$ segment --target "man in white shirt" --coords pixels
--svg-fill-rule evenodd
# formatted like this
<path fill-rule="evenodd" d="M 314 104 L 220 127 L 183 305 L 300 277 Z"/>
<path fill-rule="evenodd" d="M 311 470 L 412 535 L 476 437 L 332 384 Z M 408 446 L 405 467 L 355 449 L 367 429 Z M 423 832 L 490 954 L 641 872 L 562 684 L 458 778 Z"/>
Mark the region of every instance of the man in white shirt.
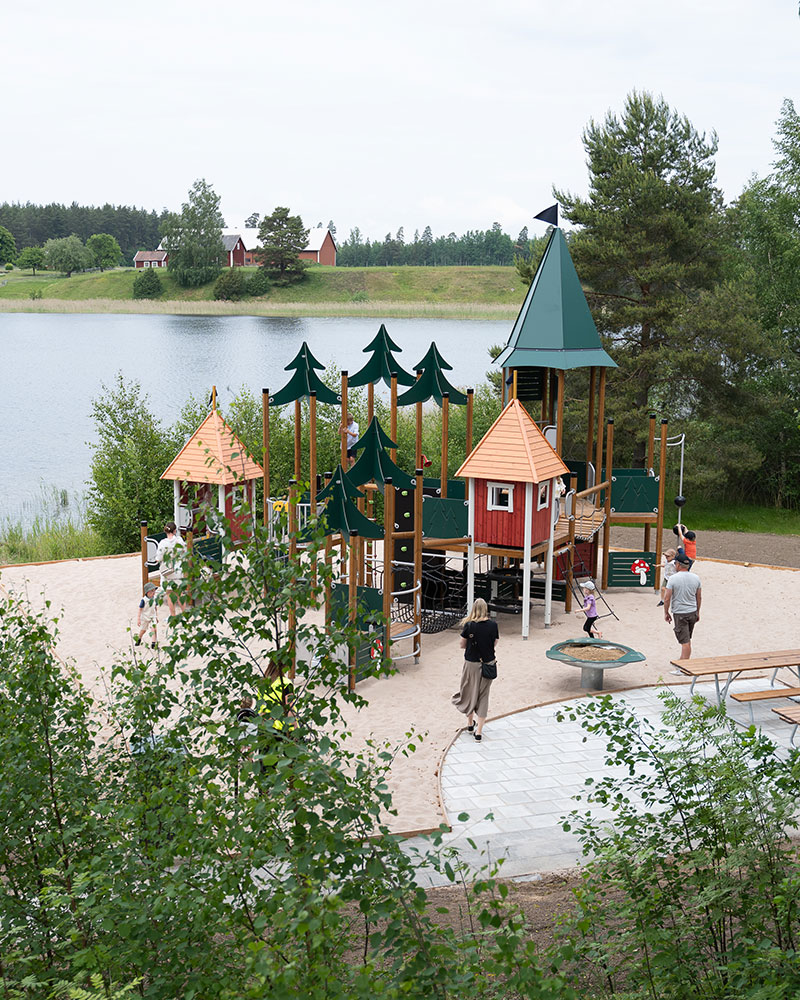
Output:
<path fill-rule="evenodd" d="M 674 559 L 676 571 L 667 581 L 664 602 L 665 621 L 672 624 L 674 615 L 674 632 L 677 640 L 681 645 L 681 653 L 679 659 L 690 659 L 692 650 L 691 641 L 695 625 L 699 622 L 702 594 L 700 577 L 689 571 L 691 562 L 685 554 L 679 553 Z M 677 668 L 673 673 L 681 673 Z"/>

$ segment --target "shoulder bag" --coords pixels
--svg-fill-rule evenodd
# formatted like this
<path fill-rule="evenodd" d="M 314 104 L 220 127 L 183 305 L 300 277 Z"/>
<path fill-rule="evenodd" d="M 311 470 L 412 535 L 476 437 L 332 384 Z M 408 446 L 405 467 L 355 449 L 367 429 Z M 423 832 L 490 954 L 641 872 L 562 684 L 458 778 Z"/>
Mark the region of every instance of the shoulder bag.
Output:
<path fill-rule="evenodd" d="M 496 658 L 494 660 L 489 662 L 481 660 L 481 676 L 485 679 L 493 680 L 497 678 L 497 663 Z M 474 633 L 470 633 L 469 637 L 477 652 L 477 647 L 475 640 Z"/>

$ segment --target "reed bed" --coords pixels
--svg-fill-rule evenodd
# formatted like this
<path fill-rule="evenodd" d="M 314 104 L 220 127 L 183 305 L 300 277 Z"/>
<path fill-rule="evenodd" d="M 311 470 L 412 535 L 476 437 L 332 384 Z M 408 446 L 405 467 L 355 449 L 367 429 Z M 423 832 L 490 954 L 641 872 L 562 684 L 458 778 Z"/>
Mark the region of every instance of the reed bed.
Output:
<path fill-rule="evenodd" d="M 167 301 L 102 299 L 72 300 L 42 298 L 33 300 L 19 299 L 0 299 L 0 312 L 36 313 L 89 314 L 117 313 L 121 314 L 213 316 L 291 316 L 429 318 L 477 320 L 498 320 L 515 319 L 519 306 L 496 303 L 445 303 L 392 301 L 277 303 L 254 301 L 233 302 L 217 301 Z"/>

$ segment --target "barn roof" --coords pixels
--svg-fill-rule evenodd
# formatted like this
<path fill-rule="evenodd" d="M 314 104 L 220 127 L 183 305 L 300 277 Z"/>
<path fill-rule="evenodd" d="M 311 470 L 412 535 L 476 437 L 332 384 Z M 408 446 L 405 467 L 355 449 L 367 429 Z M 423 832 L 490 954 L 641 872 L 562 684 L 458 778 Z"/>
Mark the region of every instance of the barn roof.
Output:
<path fill-rule="evenodd" d="M 534 421 L 517 399 L 512 399 L 504 409 L 463 464 L 456 474 L 460 477 L 499 481 L 540 483 L 568 473 L 569 469 L 545 438 Z"/>
<path fill-rule="evenodd" d="M 134 256 L 134 261 L 163 261 L 167 255 L 166 251 L 159 250 L 153 251 L 138 250 Z"/>
<path fill-rule="evenodd" d="M 244 446 L 215 408 L 209 414 L 190 438 L 163 474 L 160 479 L 223 485 L 263 478 L 263 470 L 249 455 Z"/>
<path fill-rule="evenodd" d="M 229 252 L 233 250 L 242 236 L 238 233 L 229 233 L 223 232 L 222 240 L 225 251 Z"/>

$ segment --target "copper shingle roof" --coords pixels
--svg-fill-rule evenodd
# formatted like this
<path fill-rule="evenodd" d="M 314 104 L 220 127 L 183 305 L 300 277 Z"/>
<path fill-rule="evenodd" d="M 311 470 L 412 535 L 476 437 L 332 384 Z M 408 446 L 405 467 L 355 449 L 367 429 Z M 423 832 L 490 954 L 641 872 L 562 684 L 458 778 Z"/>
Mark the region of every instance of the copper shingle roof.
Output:
<path fill-rule="evenodd" d="M 215 408 L 209 414 L 162 475 L 160 479 L 223 485 L 263 478 L 263 470 L 249 455 L 240 441 Z"/>
<path fill-rule="evenodd" d="M 455 475 L 465 478 L 540 483 L 568 473 L 569 469 L 546 440 L 536 424 L 518 400 L 512 399 L 489 429 Z"/>

